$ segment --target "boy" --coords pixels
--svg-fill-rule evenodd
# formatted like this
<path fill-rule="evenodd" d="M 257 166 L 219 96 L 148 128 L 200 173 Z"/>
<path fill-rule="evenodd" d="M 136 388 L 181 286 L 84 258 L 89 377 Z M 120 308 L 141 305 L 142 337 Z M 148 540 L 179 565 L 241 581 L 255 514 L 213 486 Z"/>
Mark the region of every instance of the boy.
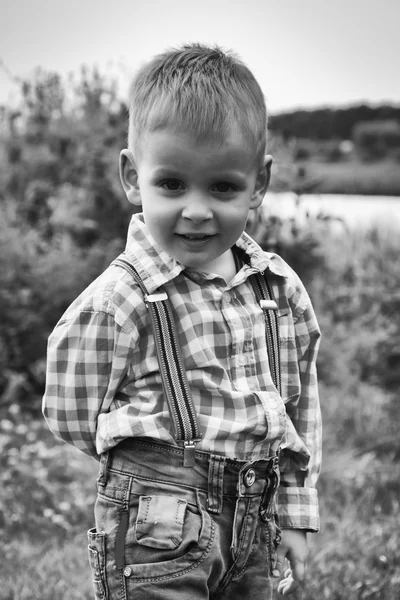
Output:
<path fill-rule="evenodd" d="M 157 56 L 140 70 L 131 88 L 128 149 L 120 154 L 121 181 L 129 202 L 143 212 L 132 217 L 125 254 L 85 290 L 66 312 L 49 338 L 47 382 L 43 405 L 45 418 L 55 434 L 92 456 L 100 456 L 95 529 L 89 531 L 89 548 L 96 598 L 125 599 L 267 599 L 272 597 L 272 576 L 279 577 L 286 556 L 291 566 L 278 586 L 281 593 L 290 594 L 303 579 L 307 553 L 306 531 L 318 531 L 318 512 L 315 486 L 320 462 L 320 417 L 315 364 L 320 334 L 308 295 L 297 276 L 277 255 L 265 253 L 244 231 L 249 211 L 260 206 L 269 183 L 272 159 L 266 152 L 267 115 L 263 93 L 251 73 L 237 58 L 218 49 L 195 44 Z M 279 366 L 270 361 L 263 307 L 277 308 L 280 333 Z M 266 277 L 276 299 L 257 300 L 253 280 Z M 167 296 L 172 308 L 156 318 L 152 307 L 159 308 Z M 170 315 L 177 332 L 165 334 L 163 320 L 172 329 Z M 180 429 L 191 432 L 188 438 L 179 435 Z M 281 366 L 281 385 L 276 375 Z M 167 346 L 166 357 L 159 349 Z"/>

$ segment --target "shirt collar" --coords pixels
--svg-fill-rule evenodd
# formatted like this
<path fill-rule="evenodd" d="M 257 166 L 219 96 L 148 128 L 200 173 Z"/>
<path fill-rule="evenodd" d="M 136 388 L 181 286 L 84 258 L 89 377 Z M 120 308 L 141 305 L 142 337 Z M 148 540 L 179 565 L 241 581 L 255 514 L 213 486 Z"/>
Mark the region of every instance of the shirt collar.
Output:
<path fill-rule="evenodd" d="M 129 226 L 125 254 L 137 271 L 149 293 L 153 293 L 159 288 L 175 278 L 186 268 L 172 257 L 153 240 L 144 222 L 143 213 L 133 215 Z M 287 277 L 288 273 L 286 265 L 278 255 L 264 251 L 247 233 L 243 232 L 235 245 L 248 255 L 251 267 L 254 271 L 263 272 L 269 270 L 278 276 Z"/>
<path fill-rule="evenodd" d="M 236 243 L 236 246 L 245 252 L 250 257 L 250 266 L 257 271 L 262 273 L 268 270 L 277 275 L 287 278 L 289 274 L 287 267 L 281 257 L 273 253 L 264 251 L 246 232 L 243 232 L 241 236 Z"/>
<path fill-rule="evenodd" d="M 154 241 L 145 225 L 142 213 L 133 215 L 129 226 L 125 253 L 127 257 L 139 274 L 145 286 L 150 294 L 155 292 L 156 290 L 175 278 L 183 271 L 184 267 L 173 258 Z"/>

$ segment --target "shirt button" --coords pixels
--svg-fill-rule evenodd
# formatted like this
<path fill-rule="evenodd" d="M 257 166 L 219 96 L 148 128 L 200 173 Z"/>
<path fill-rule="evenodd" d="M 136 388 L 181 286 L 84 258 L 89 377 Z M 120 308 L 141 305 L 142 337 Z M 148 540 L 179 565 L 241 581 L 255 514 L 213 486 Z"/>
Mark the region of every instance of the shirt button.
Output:
<path fill-rule="evenodd" d="M 130 577 L 132 574 L 132 569 L 130 567 L 126 567 L 124 570 L 124 576 L 126 577 Z"/>
<path fill-rule="evenodd" d="M 229 303 L 231 302 L 231 296 L 229 292 L 224 292 L 222 296 L 224 302 Z"/>
<path fill-rule="evenodd" d="M 246 487 L 251 487 L 254 483 L 256 479 L 256 475 L 254 470 L 252 469 L 250 469 L 245 473 L 244 478 L 244 483 Z"/>
<path fill-rule="evenodd" d="M 248 359 L 247 355 L 240 355 L 239 358 L 239 364 L 242 366 L 246 365 L 248 361 Z"/>

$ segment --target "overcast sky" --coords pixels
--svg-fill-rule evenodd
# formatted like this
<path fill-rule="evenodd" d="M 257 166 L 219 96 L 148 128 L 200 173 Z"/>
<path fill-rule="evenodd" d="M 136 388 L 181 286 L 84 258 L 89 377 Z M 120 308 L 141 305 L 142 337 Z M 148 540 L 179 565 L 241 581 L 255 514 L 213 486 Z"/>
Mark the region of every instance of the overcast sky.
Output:
<path fill-rule="evenodd" d="M 12 0 L 0 0 L 0 98 L 0 102 L 9 101 L 16 95 L 16 85 L 9 77 L 25 77 L 37 66 L 65 75 L 69 72 L 78 72 L 81 64 L 96 65 L 104 72 L 108 71 L 122 75 L 122 91 L 138 66 L 157 52 L 184 42 L 197 41 L 221 45 L 224 49 L 234 49 L 253 71 L 262 86 L 272 113 L 299 107 L 309 108 L 324 105 L 341 106 L 364 101 L 370 103 L 387 102 L 400 104 L 400 0 L 218 0 Z"/>

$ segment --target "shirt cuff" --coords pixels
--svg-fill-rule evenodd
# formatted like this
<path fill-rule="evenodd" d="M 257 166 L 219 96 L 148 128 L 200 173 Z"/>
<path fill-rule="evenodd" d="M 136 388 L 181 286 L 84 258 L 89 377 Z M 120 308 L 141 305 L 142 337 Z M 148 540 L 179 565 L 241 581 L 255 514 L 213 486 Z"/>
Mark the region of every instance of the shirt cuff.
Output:
<path fill-rule="evenodd" d="M 295 487 L 281 487 L 278 489 L 277 504 L 279 519 L 279 523 L 282 528 L 303 529 L 314 532 L 318 532 L 320 528 L 318 500 L 318 493 L 315 488 Z"/>

